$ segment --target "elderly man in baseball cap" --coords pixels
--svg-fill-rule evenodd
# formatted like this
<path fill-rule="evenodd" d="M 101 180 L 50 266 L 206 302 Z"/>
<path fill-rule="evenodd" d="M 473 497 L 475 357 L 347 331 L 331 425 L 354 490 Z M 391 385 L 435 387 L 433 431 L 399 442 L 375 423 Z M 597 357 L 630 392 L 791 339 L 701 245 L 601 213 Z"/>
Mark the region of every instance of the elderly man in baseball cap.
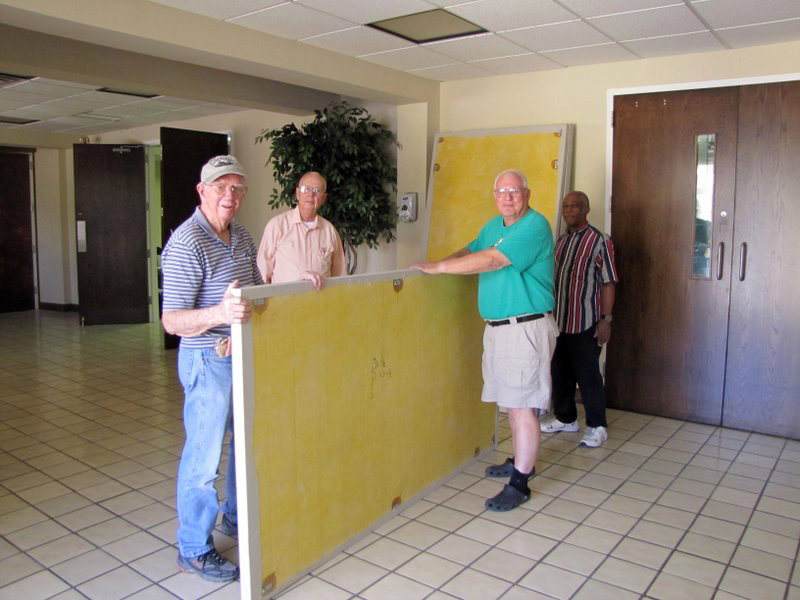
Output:
<path fill-rule="evenodd" d="M 215 486 L 225 433 L 232 430 L 232 368 L 230 346 L 230 324 L 246 322 L 250 314 L 249 302 L 230 293 L 234 287 L 262 284 L 256 262 L 256 247 L 248 231 L 234 219 L 247 192 L 244 168 L 233 155 L 212 157 L 202 168 L 197 188 L 200 203 L 191 216 L 174 231 L 162 252 L 163 296 L 162 324 L 167 332 L 181 336 L 178 358 L 178 374 L 185 391 L 184 424 L 186 439 L 178 471 L 177 495 L 178 529 L 178 567 L 210 581 L 225 582 L 238 578 L 239 569 L 216 551 L 212 534 L 220 509 L 219 500 Z M 226 500 L 222 506 L 221 532 L 233 537 L 238 536 L 234 448 L 231 435 L 225 483 Z"/>

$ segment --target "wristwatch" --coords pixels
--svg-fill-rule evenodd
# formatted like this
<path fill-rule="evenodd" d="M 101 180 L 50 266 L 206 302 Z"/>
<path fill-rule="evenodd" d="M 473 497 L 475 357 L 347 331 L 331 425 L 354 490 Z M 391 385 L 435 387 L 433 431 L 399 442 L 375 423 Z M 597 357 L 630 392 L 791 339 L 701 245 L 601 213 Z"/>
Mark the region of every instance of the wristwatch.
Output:
<path fill-rule="evenodd" d="M 611 322 L 613 318 L 611 314 L 607 314 L 609 315 L 602 315 L 601 319 L 610 323 Z"/>

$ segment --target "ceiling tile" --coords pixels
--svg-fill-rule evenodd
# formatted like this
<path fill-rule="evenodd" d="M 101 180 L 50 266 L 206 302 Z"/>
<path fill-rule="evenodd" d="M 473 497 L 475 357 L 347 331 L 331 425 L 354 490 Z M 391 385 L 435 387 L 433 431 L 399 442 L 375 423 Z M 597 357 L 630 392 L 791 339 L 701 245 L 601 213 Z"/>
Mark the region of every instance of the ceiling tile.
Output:
<path fill-rule="evenodd" d="M 495 31 L 538 25 L 574 19 L 575 15 L 550 0 L 538 0 L 534 3 L 530 0 L 478 0 L 473 2 L 447 7 L 448 11 L 487 29 Z"/>
<path fill-rule="evenodd" d="M 229 22 L 274 35 L 295 40 L 354 27 L 354 22 L 338 18 L 298 4 L 285 3 L 265 10 L 238 18 L 230 19 Z"/>
<path fill-rule="evenodd" d="M 680 0 L 560 0 L 560 3 L 577 14 L 582 17 L 590 17 L 635 11 L 638 10 L 675 4 Z"/>
<path fill-rule="evenodd" d="M 4 94 L 0 90 L 0 114 L 6 111 L 15 110 L 19 108 L 19 104 L 16 102 L 10 101 L 6 99 Z"/>
<path fill-rule="evenodd" d="M 646 58 L 701 52 L 725 50 L 725 46 L 708 31 L 702 32 L 636 40 L 624 42 L 624 46 L 641 57 Z"/>
<path fill-rule="evenodd" d="M 152 0 L 152 1 L 175 8 L 219 19 L 226 19 L 250 13 L 283 3 L 288 0 L 226 0 L 222 2 L 218 0 Z"/>
<path fill-rule="evenodd" d="M 476 62 L 475 65 L 496 74 L 508 74 L 551 69 L 562 68 L 562 65 L 556 63 L 542 56 L 532 53 L 528 53 L 520 55 Z"/>
<path fill-rule="evenodd" d="M 87 117 L 73 116 L 69 116 L 67 117 L 60 117 L 48 120 L 50 123 L 62 128 L 98 124 L 98 120 Z"/>
<path fill-rule="evenodd" d="M 147 105 L 127 104 L 129 105 L 121 105 L 107 108 L 95 109 L 91 111 L 94 114 L 103 114 L 112 116 L 131 117 L 131 118 L 156 113 L 165 112 Z"/>
<path fill-rule="evenodd" d="M 20 118 L 42 119 L 49 119 L 59 117 L 71 116 L 75 112 L 66 110 L 62 107 L 55 106 L 48 103 L 44 103 L 24 108 L 13 110 L 2 110 L 3 116 L 8 116 Z"/>
<path fill-rule="evenodd" d="M 611 43 L 568 49 L 542 52 L 542 55 L 566 66 L 573 66 L 635 59 L 637 57 L 616 43 Z"/>
<path fill-rule="evenodd" d="M 492 73 L 477 66 L 463 63 L 458 63 L 434 68 L 420 69 L 411 71 L 413 74 L 441 81 L 468 79 L 490 76 Z"/>
<path fill-rule="evenodd" d="M 113 106 L 123 104 L 127 104 L 143 100 L 139 97 L 126 94 L 119 94 L 111 92 L 106 92 L 95 90 L 70 97 L 84 101 L 95 101 L 106 106 Z"/>
<path fill-rule="evenodd" d="M 403 49 L 361 56 L 364 60 L 392 68 L 405 71 L 429 67 L 442 66 L 454 63 L 453 59 L 437 53 L 422 47 L 412 47 Z"/>
<path fill-rule="evenodd" d="M 351 56 L 356 56 L 399 49 L 406 47 L 411 47 L 414 43 L 366 26 L 357 26 L 352 28 L 318 36 L 303 39 L 302 42 Z"/>
<path fill-rule="evenodd" d="M 97 89 L 98 86 L 73 82 L 69 82 L 58 80 L 53 80 L 41 78 L 37 78 L 37 81 L 39 81 L 56 85 L 69 88 L 74 88 L 83 91 L 88 90 L 92 90 Z"/>
<path fill-rule="evenodd" d="M 49 121 L 40 121 L 40 122 L 23 125 L 11 126 L 17 128 L 25 128 L 25 130 L 35 130 L 46 131 L 50 132 L 55 131 L 56 127 Z"/>
<path fill-rule="evenodd" d="M 436 9 L 436 7 L 423 0 L 339 0 L 295 0 L 299 4 L 325 12 L 331 15 L 349 20 L 356 23 L 363 24 L 375 21 L 418 13 Z"/>
<path fill-rule="evenodd" d="M 495 34 L 483 34 L 475 36 L 426 44 L 424 46 L 444 55 L 465 62 L 526 53 L 526 49 L 519 46 Z"/>
<path fill-rule="evenodd" d="M 800 18 L 765 24 L 716 30 L 721 39 L 732 48 L 742 48 L 751 46 L 800 40 Z"/>
<path fill-rule="evenodd" d="M 660 8 L 650 9 L 590 19 L 589 22 L 610 37 L 619 41 L 701 31 L 707 29 L 692 12 L 683 4 Z"/>
<path fill-rule="evenodd" d="M 45 96 L 48 98 L 60 98 L 66 96 L 82 93 L 83 90 L 56 84 L 46 80 L 38 78 L 27 81 L 6 88 L 29 94 L 35 94 Z"/>
<path fill-rule="evenodd" d="M 595 44 L 606 43 L 611 41 L 608 37 L 583 21 L 567 22 L 521 29 L 504 32 L 500 35 L 532 51 L 562 49 Z"/>
<path fill-rule="evenodd" d="M 718 28 L 769 22 L 800 17 L 800 2 L 796 0 L 705 0 L 692 2 L 692 6 L 711 27 Z"/>
<path fill-rule="evenodd" d="M 48 104 L 56 106 L 66 114 L 73 114 L 106 107 L 110 106 L 96 98 L 92 97 L 87 94 L 67 97 L 66 98 L 48 101 Z"/>
<path fill-rule="evenodd" d="M 42 103 L 51 99 L 51 97 L 46 95 L 40 94 L 25 93 L 18 90 L 17 86 L 2 89 L 2 96 L 5 102 L 14 104 L 15 108 L 22 108 Z"/>

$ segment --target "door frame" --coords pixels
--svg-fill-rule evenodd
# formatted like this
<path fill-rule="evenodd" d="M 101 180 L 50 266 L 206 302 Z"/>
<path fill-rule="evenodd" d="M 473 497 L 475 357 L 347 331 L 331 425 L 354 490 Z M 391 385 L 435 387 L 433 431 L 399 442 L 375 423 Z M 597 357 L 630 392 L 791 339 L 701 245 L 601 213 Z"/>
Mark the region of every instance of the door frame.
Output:
<path fill-rule="evenodd" d="M 607 93 L 606 118 L 606 153 L 605 186 L 604 198 L 605 204 L 603 230 L 613 238 L 611 215 L 611 201 L 613 166 L 613 114 L 615 97 L 619 95 L 641 94 L 698 89 L 704 89 L 783 82 L 800 80 L 800 72 L 764 76 L 742 77 L 719 80 L 697 81 L 622 88 L 608 88 Z"/>

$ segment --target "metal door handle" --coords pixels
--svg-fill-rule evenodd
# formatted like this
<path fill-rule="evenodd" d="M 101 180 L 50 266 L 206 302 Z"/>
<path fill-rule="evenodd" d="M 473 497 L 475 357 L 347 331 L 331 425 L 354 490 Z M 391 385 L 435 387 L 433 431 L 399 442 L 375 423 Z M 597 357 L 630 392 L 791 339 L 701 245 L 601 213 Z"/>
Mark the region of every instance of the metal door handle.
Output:
<path fill-rule="evenodd" d="M 740 246 L 739 259 L 739 281 L 744 281 L 746 273 L 747 248 L 747 244 L 743 241 Z"/>
<path fill-rule="evenodd" d="M 717 258 L 717 280 L 721 280 L 723 275 L 723 269 L 724 247 L 724 242 L 720 242 L 718 245 Z"/>
<path fill-rule="evenodd" d="M 76 226 L 77 224 L 76 230 L 77 252 L 81 253 L 85 253 L 87 251 L 86 240 L 86 220 L 76 220 Z"/>

